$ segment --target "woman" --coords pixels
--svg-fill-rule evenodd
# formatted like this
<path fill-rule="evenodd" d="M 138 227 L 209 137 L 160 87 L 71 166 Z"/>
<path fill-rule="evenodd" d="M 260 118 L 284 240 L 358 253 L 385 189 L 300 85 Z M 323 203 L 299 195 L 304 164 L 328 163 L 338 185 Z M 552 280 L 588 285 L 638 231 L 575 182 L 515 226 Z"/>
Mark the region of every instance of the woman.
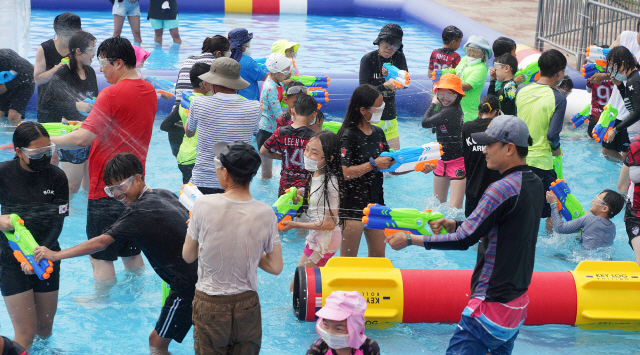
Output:
<path fill-rule="evenodd" d="M 379 45 L 378 49 L 368 53 L 362 57 L 360 64 L 359 79 L 360 84 L 370 84 L 377 88 L 382 95 L 385 104 L 385 108 L 381 120 L 384 121 L 375 125 L 382 128 L 390 147 L 395 150 L 400 149 L 400 144 L 397 119 L 397 114 L 395 102 L 395 92 L 397 88 L 393 82 L 385 80 L 384 76 L 388 73 L 383 67 L 383 63 L 389 63 L 402 70 L 408 71 L 406 59 L 402 50 L 403 47 L 402 42 L 403 32 L 400 26 L 396 24 L 387 24 L 381 30 L 377 38 L 372 44 Z"/>
<path fill-rule="evenodd" d="M 341 143 L 343 175 L 344 175 L 346 200 L 344 212 L 340 217 L 346 220 L 342 230 L 343 240 L 341 246 L 340 256 L 357 256 L 361 237 L 364 232 L 367 241 L 369 257 L 385 257 L 385 236 L 383 230 L 365 229 L 361 219 L 363 215 L 362 210 L 370 203 L 376 203 L 384 205 L 383 188 L 383 175 L 379 170 L 389 168 L 393 163 L 393 159 L 389 157 L 380 157 L 381 152 L 389 151 L 389 147 L 382 129 L 374 125 L 380 121 L 385 108 L 383 97 L 376 88 L 368 84 L 362 84 L 353 93 L 345 117 L 344 122 L 338 133 Z"/>
<path fill-rule="evenodd" d="M 62 170 L 50 164 L 51 158 L 55 148 L 43 126 L 34 122 L 25 122 L 17 127 L 13 135 L 13 143 L 16 155 L 12 160 L 0 163 L 0 231 L 10 233 L 14 228 L 10 220 L 10 214 L 16 214 L 24 221 L 24 225 L 31 233 L 38 244 L 56 251 L 60 250 L 58 239 L 63 227 L 64 219 L 68 214 L 69 195 L 67 178 Z M 26 349 L 30 347 L 36 334 L 42 338 L 50 336 L 57 307 L 60 272 L 60 262 L 55 262 L 49 278 L 42 281 L 30 271 L 27 263 L 21 263 L 16 260 L 7 239 L 3 237 L 0 241 L 0 290 L 15 332 L 14 341 Z"/>
<path fill-rule="evenodd" d="M 140 45 L 142 41 L 140 30 L 140 6 L 138 0 L 109 0 L 113 3 L 112 13 L 114 21 L 114 28 L 113 37 L 120 36 L 124 25 L 125 17 L 128 19 L 134 39 L 134 45 Z"/>
<path fill-rule="evenodd" d="M 42 106 L 47 112 L 41 116 L 48 122 L 83 121 L 92 109 L 92 104 L 83 100 L 98 96 L 98 89 L 95 71 L 91 66 L 96 50 L 96 40 L 94 36 L 84 31 L 76 31 L 69 41 L 69 62 L 58 69 L 51 80 L 46 92 L 42 96 Z M 89 187 L 88 158 L 90 147 L 80 149 L 70 150 L 58 150 L 60 166 L 66 174 L 69 181 L 69 188 L 71 194 L 79 191 L 81 185 L 87 191 Z"/>

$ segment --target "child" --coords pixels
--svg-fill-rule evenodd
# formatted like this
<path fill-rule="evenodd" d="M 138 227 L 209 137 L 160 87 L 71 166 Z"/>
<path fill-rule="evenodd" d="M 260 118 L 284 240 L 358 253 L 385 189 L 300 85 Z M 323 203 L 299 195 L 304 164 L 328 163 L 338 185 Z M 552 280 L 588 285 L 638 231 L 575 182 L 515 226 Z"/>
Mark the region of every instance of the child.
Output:
<path fill-rule="evenodd" d="M 307 88 L 300 82 L 292 81 L 287 85 L 287 89 L 282 101 L 289 109 L 285 112 L 276 120 L 277 128 L 289 125 L 293 123 L 295 114 L 294 115 L 293 104 L 298 93 L 307 93 Z"/>
<path fill-rule="evenodd" d="M 309 222 L 304 223 L 296 221 L 285 221 L 282 231 L 286 231 L 295 228 L 305 229 L 309 230 L 304 249 L 298 265 L 306 267 L 322 267 L 340 248 L 342 236 L 341 228 L 344 223 L 338 216 L 338 212 L 341 205 L 340 192 L 343 187 L 344 183 L 340 153 L 340 138 L 334 133 L 329 131 L 322 131 L 311 138 L 305 147 L 304 158 L 305 169 L 311 173 L 307 180 L 304 191 L 307 195 L 308 207 L 306 214 Z M 293 280 L 289 290 L 293 291 Z"/>
<path fill-rule="evenodd" d="M 463 57 L 456 69 L 456 74 L 462 81 L 462 88 L 466 94 L 461 102 L 461 106 L 464 113 L 464 122 L 474 120 L 477 116 L 477 109 L 487 76 L 488 66 L 488 61 L 492 55 L 492 51 L 487 40 L 480 36 L 471 35 L 464 47 L 467 56 Z"/>
<path fill-rule="evenodd" d="M 517 67 L 518 63 L 516 58 L 512 55 L 508 53 L 495 58 L 493 66 L 490 70 L 490 76 L 491 80 L 488 90 L 488 94 L 495 95 L 499 98 L 500 104 L 500 110 L 506 115 L 516 115 L 515 96 L 516 98 L 517 85 L 513 79 L 514 75 L 517 71 Z M 496 81 L 501 82 L 501 86 L 496 91 Z"/>
<path fill-rule="evenodd" d="M 143 71 L 145 61 L 148 59 L 151 53 L 136 45 L 132 45 L 136 56 L 136 65 L 135 69 L 140 79 L 146 80 L 146 76 Z M 166 92 L 158 92 L 157 95 L 158 99 L 162 98 L 167 100 L 173 98 L 174 96 Z"/>
<path fill-rule="evenodd" d="M 256 142 L 259 151 L 265 142 L 273 133 L 277 126 L 276 119 L 282 115 L 281 98 L 282 82 L 291 76 L 291 60 L 279 53 L 273 53 L 267 57 L 265 65 L 269 72 L 263 84 L 262 90 L 260 94 L 260 102 L 263 108 L 259 126 L 259 130 L 256 136 Z M 272 160 L 265 155 L 262 155 L 262 179 L 270 179 L 272 175 Z"/>
<path fill-rule="evenodd" d="M 591 108 L 587 131 L 587 135 L 589 138 L 593 138 L 592 133 L 593 129 L 598 122 L 605 105 L 609 103 L 614 87 L 613 83 L 609 80 L 605 80 L 600 82 L 594 81 L 593 82 L 590 77 L 587 81 L 586 88 L 587 92 L 591 93 Z"/>
<path fill-rule="evenodd" d="M 456 68 L 461 59 L 460 55 L 455 52 L 459 49 L 461 41 L 463 37 L 463 32 L 455 26 L 448 26 L 443 30 L 442 35 L 443 47 L 435 50 L 432 52 L 429 63 L 429 72 L 439 69 L 452 68 Z"/>
<path fill-rule="evenodd" d="M 282 159 L 282 169 L 278 194 L 279 196 L 285 193 L 285 190 L 291 187 L 295 187 L 299 188 L 304 187 L 307 179 L 307 172 L 304 168 L 304 160 L 303 156 L 306 145 L 315 132 L 308 127 L 317 122 L 317 105 L 314 98 L 305 94 L 298 94 L 294 103 L 293 107 L 296 113 L 296 119 L 291 125 L 282 127 L 275 131 L 270 138 L 266 140 L 260 149 L 260 154 L 271 159 Z"/>
<path fill-rule="evenodd" d="M 120 36 L 122 31 L 123 26 L 126 16 L 128 19 L 134 39 L 133 44 L 140 45 L 142 41 L 140 30 L 140 14 L 141 16 L 139 1 L 137 0 L 110 0 L 113 5 L 112 12 L 114 20 L 114 26 L 113 37 Z"/>
<path fill-rule="evenodd" d="M 154 31 L 154 45 L 162 45 L 163 29 L 168 29 L 173 40 L 174 44 L 181 44 L 182 42 L 179 33 L 179 18 L 176 0 L 149 0 L 148 13 L 148 19 Z"/>
<path fill-rule="evenodd" d="M 325 119 L 324 114 L 319 110 L 318 109 L 315 122 L 310 124 L 309 127 L 314 133 L 318 133 L 322 131 L 323 131 L 323 126 Z"/>
<path fill-rule="evenodd" d="M 316 324 L 316 331 L 320 337 L 307 350 L 307 355 L 342 354 L 371 355 L 380 355 L 380 348 L 376 341 L 364 336 L 365 322 L 364 314 L 367 307 L 367 303 L 363 296 L 357 291 L 334 291 L 327 297 L 325 305 L 316 314 L 319 318 Z"/>
<path fill-rule="evenodd" d="M 493 43 L 492 48 L 495 59 L 505 54 L 510 54 L 515 57 L 516 55 L 516 48 L 517 46 L 514 40 L 510 38 L 501 36 L 502 37 L 498 37 Z"/>
<path fill-rule="evenodd" d="M 557 85 L 558 89 L 562 95 L 566 98 L 570 95 L 574 86 L 572 79 L 567 75 L 565 75 L 562 81 Z"/>
<path fill-rule="evenodd" d="M 554 193 L 549 190 L 546 194 L 546 200 L 550 203 L 551 207 L 554 230 L 559 233 L 566 234 L 581 232 L 580 243 L 587 249 L 611 246 L 615 238 L 616 232 L 615 224 L 609 220 L 614 217 L 621 211 L 625 204 L 624 197 L 617 192 L 607 189 L 596 195 L 592 202 L 588 213 L 581 217 L 565 222 L 562 217 L 557 206 L 558 200 Z"/>
<path fill-rule="evenodd" d="M 284 55 L 288 58 L 292 60 L 293 64 L 292 70 L 295 76 L 300 74 L 295 64 L 294 58 L 296 57 L 298 50 L 300 45 L 298 43 L 289 41 L 284 39 L 276 41 L 272 44 L 272 53 L 280 53 Z"/>
<path fill-rule="evenodd" d="M 452 74 L 444 74 L 436 86 L 432 102 L 422 119 L 422 128 L 436 128 L 436 135 L 444 153 L 438 162 L 434 174 L 434 195 L 444 204 L 447 200 L 449 186 L 451 183 L 451 205 L 456 208 L 462 208 L 466 181 L 466 175 L 464 159 L 462 152 L 462 124 L 461 119 L 462 111 L 460 102 L 464 96 L 460 78 Z"/>
<path fill-rule="evenodd" d="M 261 93 L 257 82 L 266 80 L 268 73 L 268 68 L 263 65 L 259 65 L 251 56 L 251 40 L 253 37 L 253 33 L 249 33 L 247 29 L 243 28 L 236 28 L 228 32 L 228 37 L 230 44 L 231 53 L 230 57 L 240 63 L 241 67 L 241 77 L 250 84 L 248 88 L 238 91 L 238 94 L 249 100 L 259 100 Z"/>

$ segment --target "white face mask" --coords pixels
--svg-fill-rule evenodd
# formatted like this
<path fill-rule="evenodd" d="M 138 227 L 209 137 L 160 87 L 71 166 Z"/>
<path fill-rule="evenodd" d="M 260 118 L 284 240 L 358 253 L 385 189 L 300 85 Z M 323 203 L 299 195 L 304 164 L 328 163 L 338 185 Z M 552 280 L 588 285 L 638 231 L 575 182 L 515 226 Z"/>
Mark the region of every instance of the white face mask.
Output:
<path fill-rule="evenodd" d="M 243 53 L 243 55 L 247 56 L 251 56 L 251 48 L 249 47 L 247 47 Z"/>
<path fill-rule="evenodd" d="M 318 324 L 316 328 L 321 337 L 328 346 L 333 349 L 338 349 L 349 348 L 349 334 L 331 334 L 326 331 Z"/>
<path fill-rule="evenodd" d="M 306 170 L 310 172 L 314 172 L 318 170 L 319 170 L 318 165 L 320 161 L 324 160 L 324 159 L 317 161 L 304 157 L 304 162 L 305 170 Z"/>
<path fill-rule="evenodd" d="M 473 65 L 481 62 L 482 60 L 482 58 L 476 58 L 468 57 L 468 59 L 467 61 L 469 65 Z"/>
<path fill-rule="evenodd" d="M 231 51 L 227 51 L 223 53 L 223 56 L 226 57 L 230 57 L 231 55 Z"/>

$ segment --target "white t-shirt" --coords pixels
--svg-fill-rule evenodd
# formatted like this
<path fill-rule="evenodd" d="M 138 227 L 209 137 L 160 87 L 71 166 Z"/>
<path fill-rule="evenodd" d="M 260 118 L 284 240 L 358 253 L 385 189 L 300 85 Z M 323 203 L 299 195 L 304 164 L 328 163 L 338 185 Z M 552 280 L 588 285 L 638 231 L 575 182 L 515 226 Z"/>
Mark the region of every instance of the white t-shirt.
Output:
<path fill-rule="evenodd" d="M 318 223 L 325 219 L 325 214 L 327 209 L 333 209 L 337 210 L 339 207 L 340 199 L 337 180 L 334 176 L 327 184 L 328 205 L 324 190 L 325 175 L 324 175 L 313 177 L 310 186 L 309 206 L 306 213 L 310 222 Z M 306 240 L 308 247 L 317 252 L 322 256 L 329 253 L 334 253 L 340 249 L 341 239 L 341 229 L 337 224 L 339 220 L 336 214 L 336 227 L 332 230 L 310 230 Z"/>
<path fill-rule="evenodd" d="M 620 46 L 625 47 L 636 57 L 637 61 L 640 57 L 640 44 L 638 44 L 637 36 L 638 32 L 628 31 L 623 31 L 620 36 Z M 617 120 L 624 121 L 630 113 L 626 108 L 622 97 L 618 89 L 614 86 L 609 102 L 612 106 L 618 110 Z M 632 125 L 627 130 L 629 135 L 629 139 L 632 140 L 636 135 L 640 134 L 640 121 Z M 625 86 L 626 82 L 624 82 Z"/>
<path fill-rule="evenodd" d="M 257 268 L 263 253 L 269 253 L 273 252 L 274 245 L 280 244 L 275 213 L 269 205 L 255 200 L 247 201 L 235 201 L 218 194 L 201 196 L 196 199 L 187 233 L 190 238 L 199 242 L 198 259 L 198 280 L 196 284 L 196 289 L 209 295 L 232 295 L 247 291 L 258 291 Z"/>

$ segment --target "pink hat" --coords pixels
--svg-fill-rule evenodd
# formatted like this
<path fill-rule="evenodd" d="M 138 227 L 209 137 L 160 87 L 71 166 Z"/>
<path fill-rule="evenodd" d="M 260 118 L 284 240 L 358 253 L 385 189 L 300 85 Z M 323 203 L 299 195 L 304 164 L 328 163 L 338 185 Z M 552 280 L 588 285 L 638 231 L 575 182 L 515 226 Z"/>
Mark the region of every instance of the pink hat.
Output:
<path fill-rule="evenodd" d="M 137 67 L 150 56 L 151 53 L 147 51 L 136 45 L 131 45 L 134 49 L 136 57 L 136 67 Z"/>
<path fill-rule="evenodd" d="M 338 321 L 347 320 L 347 327 L 349 334 L 349 347 L 357 349 L 366 341 L 366 336 L 364 335 L 365 323 L 364 315 L 367 305 L 366 301 L 360 293 L 356 291 L 334 291 L 325 299 L 325 305 L 315 314 L 319 317 L 318 324 L 320 327 L 323 319 Z"/>

